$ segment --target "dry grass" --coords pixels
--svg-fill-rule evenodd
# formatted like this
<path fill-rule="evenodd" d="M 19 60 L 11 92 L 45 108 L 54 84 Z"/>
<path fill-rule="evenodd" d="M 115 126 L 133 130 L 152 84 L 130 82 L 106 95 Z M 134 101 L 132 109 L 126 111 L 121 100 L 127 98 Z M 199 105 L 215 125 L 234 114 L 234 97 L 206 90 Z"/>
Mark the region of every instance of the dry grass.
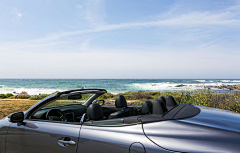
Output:
<path fill-rule="evenodd" d="M 26 100 L 22 99 L 16 100 L 6 100 L 2 99 L 4 100 L 0 100 L 0 119 L 1 119 L 7 116 L 12 113 L 21 111 L 25 111 L 38 102 L 38 100 Z"/>

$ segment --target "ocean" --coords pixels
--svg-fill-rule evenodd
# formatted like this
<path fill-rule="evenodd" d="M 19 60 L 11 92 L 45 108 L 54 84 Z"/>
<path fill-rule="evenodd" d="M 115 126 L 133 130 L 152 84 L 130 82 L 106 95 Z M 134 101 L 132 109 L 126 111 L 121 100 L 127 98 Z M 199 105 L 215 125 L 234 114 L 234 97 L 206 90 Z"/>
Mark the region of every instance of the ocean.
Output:
<path fill-rule="evenodd" d="M 236 79 L 232 80 L 228 79 L 200 79 L 202 80 L 194 79 L 0 79 L 0 94 L 13 93 L 13 92 L 20 93 L 25 90 L 29 95 L 44 94 L 48 94 L 52 93 L 56 91 L 62 91 L 72 89 L 83 88 L 81 87 L 88 88 L 102 88 L 114 94 L 130 91 L 177 91 L 182 90 L 201 89 L 205 86 L 233 85 L 240 84 L 240 79 Z M 181 84 L 187 85 L 183 87 L 175 87 Z M 214 90 L 222 90 L 220 89 L 213 89 Z"/>

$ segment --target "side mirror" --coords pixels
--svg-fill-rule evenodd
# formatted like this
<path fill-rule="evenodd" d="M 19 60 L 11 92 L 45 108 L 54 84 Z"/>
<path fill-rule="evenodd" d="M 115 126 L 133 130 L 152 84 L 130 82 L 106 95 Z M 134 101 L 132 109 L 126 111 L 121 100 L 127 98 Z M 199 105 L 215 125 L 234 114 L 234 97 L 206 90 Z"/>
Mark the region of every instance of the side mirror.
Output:
<path fill-rule="evenodd" d="M 22 123 L 24 119 L 24 113 L 22 112 L 15 112 L 17 113 L 13 113 L 8 116 L 8 120 L 13 123 Z"/>

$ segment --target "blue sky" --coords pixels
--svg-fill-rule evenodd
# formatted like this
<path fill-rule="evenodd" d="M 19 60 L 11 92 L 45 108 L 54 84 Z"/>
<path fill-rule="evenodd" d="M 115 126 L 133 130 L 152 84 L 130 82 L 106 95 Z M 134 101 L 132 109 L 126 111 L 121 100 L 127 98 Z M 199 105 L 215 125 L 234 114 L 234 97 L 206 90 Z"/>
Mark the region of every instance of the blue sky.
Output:
<path fill-rule="evenodd" d="M 223 1 L 226 2 L 234 2 L 234 4 L 219 4 L 220 1 L 201 1 L 183 0 L 179 1 L 141 0 L 109 0 L 105 1 L 99 0 L 93 0 L 65 1 L 57 0 L 53 1 L 49 0 L 37 1 L 9 1 L 5 0 L 0 2 L 0 78 L 109 78 L 163 79 L 180 78 L 194 78 L 198 79 L 205 78 L 215 79 L 220 78 L 239 79 L 240 73 L 240 6 L 239 1 Z"/>

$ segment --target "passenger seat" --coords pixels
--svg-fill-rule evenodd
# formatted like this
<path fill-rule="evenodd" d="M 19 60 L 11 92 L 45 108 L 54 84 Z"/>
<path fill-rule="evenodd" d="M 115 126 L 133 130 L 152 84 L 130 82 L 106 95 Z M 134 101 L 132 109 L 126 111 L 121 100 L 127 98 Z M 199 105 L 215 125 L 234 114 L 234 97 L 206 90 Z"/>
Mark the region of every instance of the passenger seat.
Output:
<path fill-rule="evenodd" d="M 96 102 L 95 104 L 95 102 L 91 104 L 87 109 L 87 116 L 88 120 L 95 120 L 93 121 L 105 119 L 105 117 L 104 117 L 102 109 L 100 105 Z"/>
<path fill-rule="evenodd" d="M 115 112 L 109 115 L 108 119 L 118 118 L 127 117 L 129 116 L 129 111 L 127 107 L 127 102 L 124 96 L 123 95 L 119 95 L 116 99 L 115 102 L 115 106 L 118 108 L 122 108 L 122 110 L 120 111 Z"/>
<path fill-rule="evenodd" d="M 161 99 L 164 103 L 166 106 L 166 98 L 163 96 L 162 96 L 158 99 Z"/>
<path fill-rule="evenodd" d="M 153 101 L 153 114 L 162 115 L 164 115 L 168 110 L 165 105 L 163 101 L 160 99 L 155 99 L 157 100 Z"/>
<path fill-rule="evenodd" d="M 142 114 L 152 114 L 152 110 L 153 106 L 152 102 L 149 100 L 145 101 L 142 105 Z"/>

